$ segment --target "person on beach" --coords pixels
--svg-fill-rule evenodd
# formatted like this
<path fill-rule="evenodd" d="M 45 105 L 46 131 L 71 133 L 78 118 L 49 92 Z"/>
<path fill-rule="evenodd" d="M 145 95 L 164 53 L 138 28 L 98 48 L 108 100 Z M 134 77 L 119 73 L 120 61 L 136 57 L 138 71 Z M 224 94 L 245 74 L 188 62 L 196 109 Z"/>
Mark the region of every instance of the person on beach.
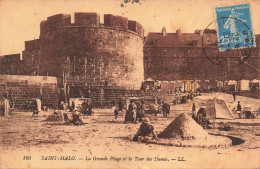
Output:
<path fill-rule="evenodd" d="M 117 119 L 119 110 L 120 109 L 116 106 L 115 110 L 114 111 L 115 119 Z"/>
<path fill-rule="evenodd" d="M 241 112 L 242 108 L 240 102 L 241 101 L 238 101 L 237 110 L 236 111 L 238 115 L 239 118 L 243 118 L 241 116 Z"/>
<path fill-rule="evenodd" d="M 154 131 L 154 127 L 150 124 L 150 120 L 146 117 L 142 119 L 142 124 L 141 124 L 139 129 L 135 135 L 132 140 L 135 141 L 141 142 L 146 140 L 157 139 L 157 135 Z"/>
<path fill-rule="evenodd" d="M 83 117 L 80 113 L 77 108 L 73 111 L 73 118 L 71 122 L 72 123 L 75 125 L 80 125 L 84 124 L 83 121 Z"/>

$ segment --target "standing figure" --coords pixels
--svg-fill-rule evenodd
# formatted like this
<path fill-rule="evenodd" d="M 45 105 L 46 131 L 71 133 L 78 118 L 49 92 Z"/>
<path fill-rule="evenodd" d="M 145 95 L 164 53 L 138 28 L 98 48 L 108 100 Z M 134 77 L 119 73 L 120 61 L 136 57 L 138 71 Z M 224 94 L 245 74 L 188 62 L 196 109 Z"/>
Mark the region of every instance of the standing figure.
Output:
<path fill-rule="evenodd" d="M 81 105 L 81 110 L 84 116 L 85 115 L 87 114 L 88 104 L 86 101 L 85 99 Z"/>
<path fill-rule="evenodd" d="M 167 117 L 166 111 L 167 107 L 167 103 L 165 102 L 161 102 L 163 103 L 162 106 L 163 117 Z"/>
<path fill-rule="evenodd" d="M 130 103 L 129 99 L 127 99 L 126 102 L 126 112 L 128 110 Z"/>
<path fill-rule="evenodd" d="M 116 107 L 114 111 L 115 119 L 117 119 L 119 110 L 117 106 Z"/>
<path fill-rule="evenodd" d="M 122 111 L 123 107 L 123 103 L 120 97 L 118 104 L 119 111 Z"/>
<path fill-rule="evenodd" d="M 241 113 L 242 108 L 239 100 L 238 102 L 237 109 L 236 110 L 239 118 L 242 118 Z"/>
<path fill-rule="evenodd" d="M 72 101 L 71 109 L 73 110 L 71 110 L 72 112 L 75 108 L 75 103 L 76 102 Z"/>
<path fill-rule="evenodd" d="M 170 113 L 170 104 L 167 103 L 166 110 L 166 117 L 168 117 Z"/>
<path fill-rule="evenodd" d="M 236 101 L 236 92 L 234 90 L 232 93 L 234 101 Z"/>
<path fill-rule="evenodd" d="M 38 115 L 39 111 L 38 110 L 38 105 L 36 99 L 35 99 L 31 102 L 32 106 L 31 107 L 33 112 L 32 116 Z"/>
<path fill-rule="evenodd" d="M 196 108 L 195 103 L 193 103 L 192 108 L 192 115 L 196 116 Z"/>

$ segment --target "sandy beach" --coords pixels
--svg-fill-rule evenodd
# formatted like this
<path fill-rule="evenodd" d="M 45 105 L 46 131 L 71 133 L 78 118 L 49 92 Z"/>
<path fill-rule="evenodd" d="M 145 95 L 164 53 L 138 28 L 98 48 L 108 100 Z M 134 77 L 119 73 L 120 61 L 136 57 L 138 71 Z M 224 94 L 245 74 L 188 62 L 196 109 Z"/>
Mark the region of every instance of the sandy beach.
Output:
<path fill-rule="evenodd" d="M 230 131 L 221 131 L 217 129 L 208 129 L 207 133 L 236 138 L 244 141 L 242 144 L 219 148 L 185 147 L 179 147 L 133 142 L 130 139 L 137 131 L 141 123 L 135 124 L 130 123 L 124 124 L 122 114 L 115 120 L 112 109 L 94 109 L 95 113 L 94 116 L 86 116 L 84 119 L 86 124 L 79 126 L 59 124 L 58 122 L 50 122 L 44 121 L 53 111 L 40 112 L 39 116 L 33 117 L 31 112 L 16 112 L 7 118 L 0 116 L 0 130 L 1 140 L 0 167 L 3 168 L 93 168 L 161 168 L 162 165 L 165 168 L 207 168 L 211 167 L 218 168 L 255 168 L 260 166 L 260 129 L 260 119 L 215 120 L 218 125 L 221 122 L 230 123 L 234 128 Z M 152 118 L 151 123 L 155 128 L 156 133 L 163 131 L 181 112 L 189 112 L 191 108 L 191 102 L 189 103 L 171 107 L 171 113 L 169 118 L 164 118 L 159 113 L 157 118 Z M 246 101 L 257 104 L 259 100 L 237 96 L 242 103 Z M 227 94 L 222 94 L 230 106 L 232 103 L 232 96 Z M 26 160 L 25 156 L 29 156 L 32 158 Z M 234 144 L 238 143 L 235 138 L 233 140 Z"/>

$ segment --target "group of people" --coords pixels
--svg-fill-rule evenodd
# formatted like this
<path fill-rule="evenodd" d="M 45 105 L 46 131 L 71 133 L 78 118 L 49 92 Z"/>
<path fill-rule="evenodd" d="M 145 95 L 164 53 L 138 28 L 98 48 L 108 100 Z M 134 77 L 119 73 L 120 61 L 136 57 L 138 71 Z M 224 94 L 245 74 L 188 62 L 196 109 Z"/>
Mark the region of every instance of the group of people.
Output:
<path fill-rule="evenodd" d="M 239 100 L 236 108 L 236 111 L 238 115 L 238 118 L 244 118 L 249 119 L 256 118 L 254 114 L 251 112 L 250 108 L 249 106 L 246 110 L 246 107 L 242 112 L 242 107 L 240 103 L 240 102 Z"/>
<path fill-rule="evenodd" d="M 124 122 L 130 121 L 134 123 L 138 122 L 137 121 L 141 122 L 143 117 L 149 112 L 145 111 L 145 104 L 143 100 L 127 100 L 125 104 L 123 103 L 121 99 L 120 99 L 114 110 L 114 115 L 116 120 L 118 118 L 119 112 L 124 112 L 125 119 Z M 154 111 L 150 111 L 150 113 L 152 112 L 156 117 L 158 113 L 162 111 L 163 115 L 163 117 L 168 117 L 170 113 L 170 106 L 167 102 L 163 102 L 163 100 L 160 105 L 162 106 L 159 106 L 151 104 L 150 105 L 149 110 L 153 109 L 152 110 Z"/>
<path fill-rule="evenodd" d="M 90 103 L 86 102 L 86 100 L 84 100 L 81 106 L 81 110 L 84 115 L 92 115 L 95 113 L 92 111 L 92 107 Z"/>
<path fill-rule="evenodd" d="M 124 122 L 127 123 L 125 122 L 130 121 L 134 123 L 135 123 L 139 120 L 141 123 L 143 116 L 144 118 L 145 111 L 144 102 L 142 101 L 136 100 L 138 101 L 130 100 L 130 104 L 128 106 L 126 111 L 125 118 Z"/>
<path fill-rule="evenodd" d="M 196 108 L 195 103 L 193 103 L 192 108 L 192 118 L 199 124 L 203 127 L 206 128 L 208 128 L 209 125 L 212 124 L 209 119 L 207 115 L 206 107 L 207 108 L 204 104 L 200 107 L 200 108 L 196 114 Z"/>
<path fill-rule="evenodd" d="M 57 110 L 54 110 L 54 114 L 60 117 L 60 119 L 59 117 L 61 123 L 67 122 L 72 123 L 75 125 L 79 125 L 84 124 L 83 120 L 83 116 L 88 115 L 92 115 L 95 113 L 92 110 L 92 105 L 85 100 L 84 100 L 81 105 L 76 107 L 74 102 L 72 102 L 71 106 L 67 107 L 62 100 L 61 102 L 60 102 Z M 69 119 L 67 114 L 65 113 L 64 113 L 66 109 L 69 109 L 72 113 L 72 120 Z"/>

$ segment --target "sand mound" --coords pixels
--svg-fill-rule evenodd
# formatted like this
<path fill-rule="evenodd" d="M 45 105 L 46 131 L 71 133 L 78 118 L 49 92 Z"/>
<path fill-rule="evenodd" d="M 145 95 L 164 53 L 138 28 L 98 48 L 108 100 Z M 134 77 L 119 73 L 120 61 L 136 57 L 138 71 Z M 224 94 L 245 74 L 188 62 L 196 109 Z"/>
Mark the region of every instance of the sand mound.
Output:
<path fill-rule="evenodd" d="M 167 128 L 158 135 L 159 138 L 172 138 L 189 140 L 192 139 L 203 139 L 207 137 L 208 135 L 208 133 L 186 113 L 182 113 L 184 114 L 181 114 L 173 121 L 169 124 Z"/>
<path fill-rule="evenodd" d="M 166 129 L 161 132 L 158 136 L 159 140 L 147 140 L 144 142 L 149 143 L 163 145 L 173 146 L 186 147 L 216 147 L 227 146 L 232 145 L 232 140 L 226 137 L 216 136 L 209 135 L 204 129 L 191 118 L 188 114 L 184 113 L 179 115 L 176 119 L 169 124 Z"/>

